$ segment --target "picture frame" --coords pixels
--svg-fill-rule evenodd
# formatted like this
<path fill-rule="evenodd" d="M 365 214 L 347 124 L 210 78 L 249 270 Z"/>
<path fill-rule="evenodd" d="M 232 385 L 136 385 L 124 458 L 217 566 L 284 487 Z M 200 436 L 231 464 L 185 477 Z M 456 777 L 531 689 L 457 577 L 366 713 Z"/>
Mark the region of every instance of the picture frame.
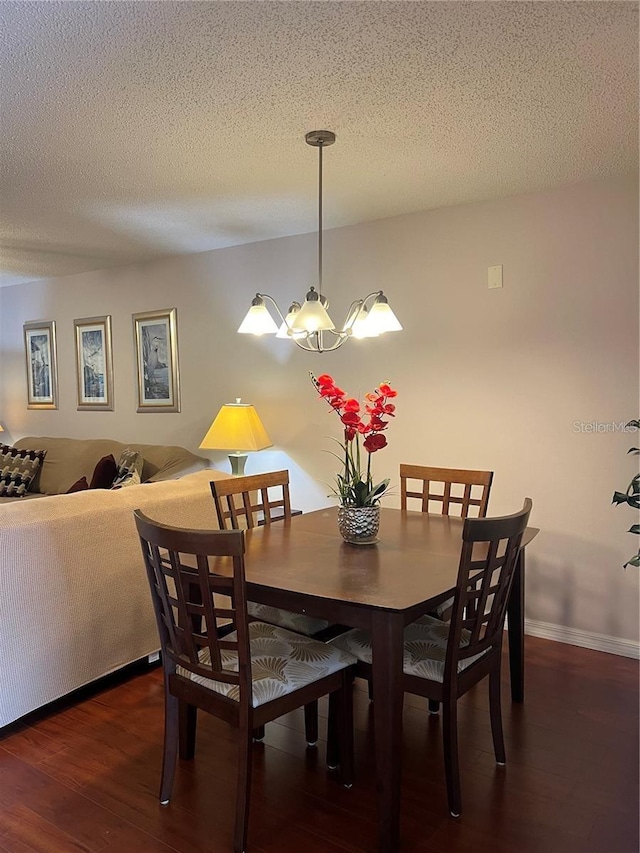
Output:
<path fill-rule="evenodd" d="M 77 402 L 77 410 L 82 411 L 114 411 L 113 391 L 114 387 L 111 330 L 111 315 L 105 316 L 75 319 L 74 324 L 76 347 Z"/>
<path fill-rule="evenodd" d="M 145 312 L 132 315 L 134 330 L 138 399 L 137 412 L 180 412 L 180 388 L 177 339 L 177 311 L 173 309 Z"/>
<path fill-rule="evenodd" d="M 53 410 L 58 408 L 58 394 L 55 321 L 42 320 L 23 323 L 27 377 L 27 409 L 48 409 Z"/>

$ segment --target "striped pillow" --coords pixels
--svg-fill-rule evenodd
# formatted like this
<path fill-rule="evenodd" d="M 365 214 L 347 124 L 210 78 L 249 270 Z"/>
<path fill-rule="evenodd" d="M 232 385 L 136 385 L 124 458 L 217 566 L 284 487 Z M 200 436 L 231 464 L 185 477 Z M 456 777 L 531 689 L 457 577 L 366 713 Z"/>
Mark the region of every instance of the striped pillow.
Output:
<path fill-rule="evenodd" d="M 47 451 L 22 450 L 3 444 L 0 448 L 0 496 L 15 497 L 21 497 L 25 495 L 33 482 L 44 459 Z"/>
<path fill-rule="evenodd" d="M 134 485 L 140 484 L 144 460 L 140 452 L 127 448 L 121 454 L 117 464 L 117 473 L 111 485 L 112 490 Z"/>

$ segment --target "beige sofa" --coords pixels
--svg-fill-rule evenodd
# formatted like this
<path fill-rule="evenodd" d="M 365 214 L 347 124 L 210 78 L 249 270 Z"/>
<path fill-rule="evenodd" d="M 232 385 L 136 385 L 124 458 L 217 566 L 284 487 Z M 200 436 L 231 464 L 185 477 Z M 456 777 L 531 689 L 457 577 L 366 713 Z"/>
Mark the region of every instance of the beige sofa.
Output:
<path fill-rule="evenodd" d="M 209 481 L 231 476 L 214 470 L 203 470 L 172 480 L 135 485 L 118 490 L 91 490 L 27 501 L 23 499 L 0 502 L 0 727 L 94 680 L 158 650 L 159 642 L 132 511 L 138 507 L 153 518 L 178 526 L 218 528 Z M 50 487 L 45 474 L 47 460 L 56 465 L 59 456 L 45 459 L 40 488 Z M 88 471 L 78 469 L 64 471 L 70 483 Z M 40 449 L 44 445 L 24 444 L 38 439 L 25 439 L 16 444 Z"/>
<path fill-rule="evenodd" d="M 131 443 L 127 444 L 108 439 L 84 439 L 41 437 L 24 437 L 12 444 L 18 449 L 41 450 L 47 451 L 44 461 L 26 496 L 19 498 L 0 497 L 0 501 L 25 501 L 39 496 L 64 494 L 73 484 L 84 476 L 90 482 L 95 466 L 102 457 L 112 454 L 117 462 L 121 453 L 128 448 L 139 451 L 144 459 L 141 482 L 155 482 L 172 479 L 209 467 L 209 460 L 194 454 L 182 447 Z"/>

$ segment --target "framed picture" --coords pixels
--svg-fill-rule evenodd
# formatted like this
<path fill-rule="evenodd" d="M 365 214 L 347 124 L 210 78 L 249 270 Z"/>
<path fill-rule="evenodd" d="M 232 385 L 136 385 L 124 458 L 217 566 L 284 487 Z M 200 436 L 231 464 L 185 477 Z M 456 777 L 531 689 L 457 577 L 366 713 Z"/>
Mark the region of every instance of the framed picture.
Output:
<path fill-rule="evenodd" d="M 133 315 L 136 358 L 138 397 L 137 412 L 180 412 L 179 378 L 176 309 L 146 312 Z"/>
<path fill-rule="evenodd" d="M 36 321 L 23 324 L 24 331 L 27 377 L 27 409 L 58 409 L 57 400 L 58 396 L 56 354 L 55 321 Z"/>
<path fill-rule="evenodd" d="M 113 411 L 113 377 L 111 331 L 111 316 L 103 316 L 74 320 L 76 343 L 76 364 L 77 376 L 78 410 Z"/>

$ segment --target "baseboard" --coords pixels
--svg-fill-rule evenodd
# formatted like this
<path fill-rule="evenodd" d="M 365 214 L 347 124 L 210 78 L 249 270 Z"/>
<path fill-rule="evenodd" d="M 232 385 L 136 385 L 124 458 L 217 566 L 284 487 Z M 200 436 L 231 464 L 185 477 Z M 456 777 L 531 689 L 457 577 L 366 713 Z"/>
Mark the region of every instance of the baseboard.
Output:
<path fill-rule="evenodd" d="M 529 619 L 525 619 L 525 633 L 534 636 L 551 640 L 636 659 L 640 659 L 640 643 L 610 636 Z"/>

